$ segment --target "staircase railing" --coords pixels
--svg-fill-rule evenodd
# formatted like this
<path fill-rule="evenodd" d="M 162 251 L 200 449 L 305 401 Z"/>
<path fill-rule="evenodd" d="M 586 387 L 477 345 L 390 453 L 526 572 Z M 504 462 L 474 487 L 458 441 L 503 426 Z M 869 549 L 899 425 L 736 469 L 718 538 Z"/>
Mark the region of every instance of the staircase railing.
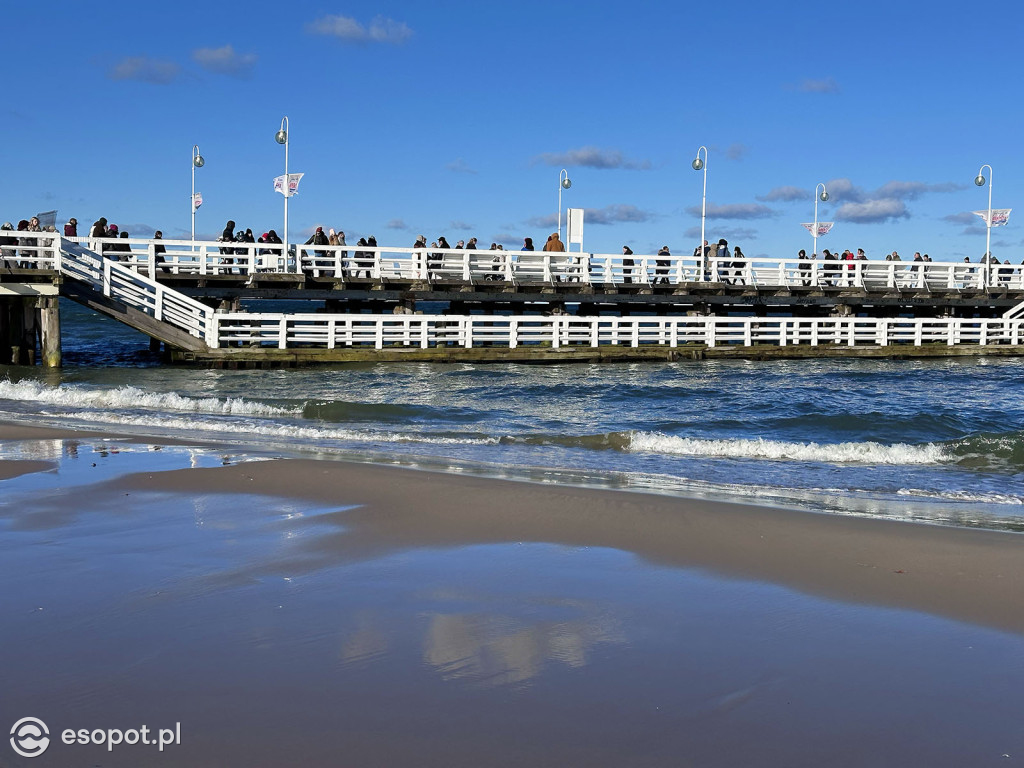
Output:
<path fill-rule="evenodd" d="M 59 246 L 56 250 L 56 267 L 62 274 L 85 283 L 105 296 L 120 302 L 205 342 L 208 347 L 217 348 L 215 310 L 119 263 L 105 258 L 83 246 L 59 237 Z"/>

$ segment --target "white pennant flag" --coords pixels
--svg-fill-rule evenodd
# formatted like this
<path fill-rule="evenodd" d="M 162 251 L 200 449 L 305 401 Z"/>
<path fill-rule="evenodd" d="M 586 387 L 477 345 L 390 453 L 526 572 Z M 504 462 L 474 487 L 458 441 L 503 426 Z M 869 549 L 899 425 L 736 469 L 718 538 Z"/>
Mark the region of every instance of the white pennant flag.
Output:
<path fill-rule="evenodd" d="M 829 233 L 829 232 L 833 226 L 834 222 L 817 222 L 817 236 L 823 236 Z M 803 227 L 813 234 L 814 234 L 814 223 L 802 223 Z"/>
<path fill-rule="evenodd" d="M 202 193 L 195 193 L 192 197 L 193 212 L 197 210 L 201 206 L 203 202 Z"/>
<path fill-rule="evenodd" d="M 297 194 L 299 183 L 305 173 L 288 174 L 288 193 L 285 192 L 285 174 L 274 178 L 274 190 L 284 195 L 289 197 Z"/>
<path fill-rule="evenodd" d="M 1007 225 L 1009 216 L 1012 209 L 994 209 L 991 211 L 992 217 L 991 225 L 988 220 L 988 210 L 977 211 L 973 211 L 974 214 L 980 216 L 987 225 L 993 227 Z"/>

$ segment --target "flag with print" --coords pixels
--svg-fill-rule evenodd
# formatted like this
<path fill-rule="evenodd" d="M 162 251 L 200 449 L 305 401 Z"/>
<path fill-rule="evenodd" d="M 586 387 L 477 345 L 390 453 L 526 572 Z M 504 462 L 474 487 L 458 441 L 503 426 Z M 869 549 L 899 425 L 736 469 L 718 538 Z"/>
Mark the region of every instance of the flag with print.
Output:
<path fill-rule="evenodd" d="M 197 210 L 202 205 L 203 201 L 202 194 L 200 193 L 196 193 L 192 195 L 192 200 L 193 212 Z"/>
<path fill-rule="evenodd" d="M 992 209 L 991 213 L 992 217 L 991 224 L 988 219 L 989 210 L 973 211 L 974 214 L 980 216 L 987 225 L 993 227 L 1007 225 L 1009 216 L 1012 209 Z"/>
<path fill-rule="evenodd" d="M 817 230 L 816 237 L 827 235 L 833 226 L 834 222 L 817 222 Z M 815 223 L 802 223 L 802 226 L 814 235 Z"/>
<path fill-rule="evenodd" d="M 287 175 L 288 181 L 288 193 L 285 192 L 285 174 L 274 178 L 274 190 L 284 195 L 289 197 L 297 194 L 299 183 L 305 173 L 293 173 Z"/>

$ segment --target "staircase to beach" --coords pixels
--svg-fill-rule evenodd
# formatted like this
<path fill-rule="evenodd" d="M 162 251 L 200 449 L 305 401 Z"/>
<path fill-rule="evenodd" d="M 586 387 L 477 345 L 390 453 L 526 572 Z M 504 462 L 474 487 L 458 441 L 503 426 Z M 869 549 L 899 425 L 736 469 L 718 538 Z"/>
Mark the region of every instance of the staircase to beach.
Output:
<path fill-rule="evenodd" d="M 60 237 L 55 266 L 64 278 L 61 294 L 171 346 L 191 352 L 204 352 L 216 345 L 213 309 L 154 280 L 76 243 Z"/>

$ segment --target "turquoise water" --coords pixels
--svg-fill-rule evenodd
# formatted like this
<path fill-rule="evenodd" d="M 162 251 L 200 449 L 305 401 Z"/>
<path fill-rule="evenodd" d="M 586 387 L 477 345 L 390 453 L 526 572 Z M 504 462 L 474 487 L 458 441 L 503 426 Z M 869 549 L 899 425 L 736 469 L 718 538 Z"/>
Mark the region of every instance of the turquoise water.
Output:
<path fill-rule="evenodd" d="M 148 352 L 147 338 L 74 304 L 64 303 L 62 316 L 65 367 L 56 373 L 38 368 L 0 367 L 0 419 L 231 443 L 246 451 L 389 462 L 531 480 L 747 500 L 841 514 L 864 514 L 954 525 L 1024 530 L 1024 401 L 1019 392 L 1024 359 L 742 361 L 696 361 L 632 364 L 352 364 L 294 370 L 226 371 L 161 366 Z"/>

